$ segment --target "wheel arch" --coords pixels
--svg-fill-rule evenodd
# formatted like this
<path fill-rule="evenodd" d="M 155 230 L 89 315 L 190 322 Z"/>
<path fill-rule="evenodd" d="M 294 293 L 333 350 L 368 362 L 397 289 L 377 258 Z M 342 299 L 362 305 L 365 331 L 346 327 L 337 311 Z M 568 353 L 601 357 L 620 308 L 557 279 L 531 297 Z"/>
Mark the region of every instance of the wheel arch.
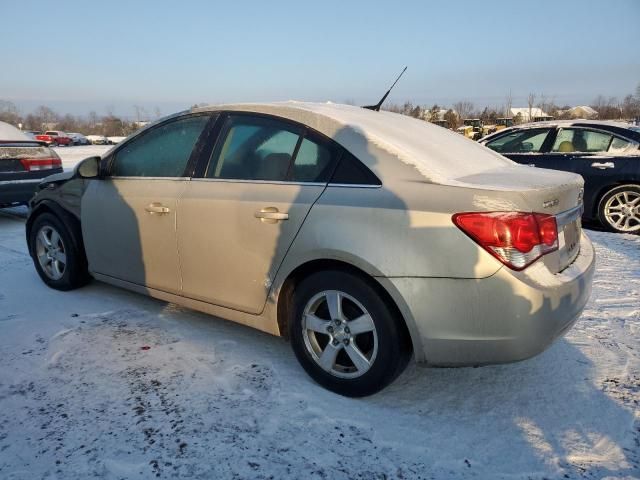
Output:
<path fill-rule="evenodd" d="M 314 259 L 302 263 L 288 273 L 277 293 L 276 302 L 276 313 L 278 328 L 280 335 L 288 339 L 288 324 L 293 295 L 296 285 L 309 275 L 321 271 L 336 270 L 350 273 L 358 276 L 369 283 L 379 294 L 383 300 L 399 320 L 402 328 L 406 347 L 410 349 L 416 356 L 420 356 L 422 351 L 420 341 L 420 337 L 417 331 L 414 320 L 407 306 L 398 293 L 394 291 L 390 283 L 383 284 L 383 277 L 378 277 L 371 274 L 347 261 L 335 259 Z"/>
<path fill-rule="evenodd" d="M 75 246 L 81 254 L 86 258 L 80 223 L 80 220 L 70 212 L 55 202 L 50 200 L 43 200 L 32 209 L 27 219 L 25 227 L 26 240 L 30 255 L 33 255 L 30 239 L 32 227 L 37 217 L 44 213 L 49 213 L 57 217 L 69 231 Z"/>

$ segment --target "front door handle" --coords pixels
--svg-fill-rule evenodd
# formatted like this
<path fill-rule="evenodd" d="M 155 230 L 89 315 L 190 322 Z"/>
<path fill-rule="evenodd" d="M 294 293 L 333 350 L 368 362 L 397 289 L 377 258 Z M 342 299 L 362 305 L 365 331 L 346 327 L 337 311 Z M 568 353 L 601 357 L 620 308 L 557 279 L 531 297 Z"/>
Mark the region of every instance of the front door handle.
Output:
<path fill-rule="evenodd" d="M 591 167 L 600 169 L 602 170 L 615 168 L 615 164 L 612 162 L 605 162 L 603 163 L 595 162 L 591 164 Z"/>
<path fill-rule="evenodd" d="M 254 213 L 255 218 L 259 218 L 262 222 L 267 223 L 275 223 L 279 221 L 288 220 L 289 216 L 288 213 L 281 212 L 275 207 L 266 207 Z"/>
<path fill-rule="evenodd" d="M 171 210 L 167 207 L 163 206 L 161 203 L 157 202 L 153 202 L 146 207 L 145 210 L 152 215 L 157 214 L 161 214 L 159 215 L 170 213 Z"/>

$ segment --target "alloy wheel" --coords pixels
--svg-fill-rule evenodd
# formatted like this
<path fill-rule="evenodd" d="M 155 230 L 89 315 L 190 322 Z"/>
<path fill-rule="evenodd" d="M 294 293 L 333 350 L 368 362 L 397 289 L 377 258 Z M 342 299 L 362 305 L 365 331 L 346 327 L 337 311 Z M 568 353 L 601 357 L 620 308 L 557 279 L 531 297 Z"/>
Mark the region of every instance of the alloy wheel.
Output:
<path fill-rule="evenodd" d="M 40 266 L 47 277 L 53 280 L 58 280 L 62 278 L 67 267 L 67 258 L 65 245 L 59 233 L 51 225 L 44 225 L 38 232 L 36 238 L 36 254 Z"/>
<path fill-rule="evenodd" d="M 378 349 L 378 337 L 373 319 L 367 310 L 358 300 L 344 292 L 333 290 L 326 290 L 315 295 L 307 303 L 303 311 L 302 326 L 304 343 L 307 351 L 317 365 L 330 374 L 342 378 L 357 378 L 369 371 L 375 361 Z"/>
<path fill-rule="evenodd" d="M 640 230 L 640 193 L 628 190 L 624 190 L 614 195 L 606 201 L 604 208 L 604 214 L 607 221 L 610 225 L 619 231 L 624 232 L 635 232 Z"/>

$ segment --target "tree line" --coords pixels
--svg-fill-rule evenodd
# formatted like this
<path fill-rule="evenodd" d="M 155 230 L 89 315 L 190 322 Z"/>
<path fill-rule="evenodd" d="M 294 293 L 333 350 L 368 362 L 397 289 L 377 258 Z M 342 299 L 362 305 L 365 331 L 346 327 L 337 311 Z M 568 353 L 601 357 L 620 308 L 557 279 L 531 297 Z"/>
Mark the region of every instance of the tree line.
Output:
<path fill-rule="evenodd" d="M 514 107 L 512 95 L 510 91 L 505 97 L 504 103 L 499 106 L 489 106 L 479 109 L 470 101 L 464 100 L 455 103 L 448 107 L 436 104 L 431 106 L 417 105 L 409 101 L 401 105 L 392 103 L 385 105 L 382 109 L 434 122 L 442 123 L 448 128 L 455 129 L 462 125 L 464 119 L 475 118 L 482 120 L 484 124 L 495 124 L 499 118 L 512 117 L 511 108 Z M 634 120 L 640 118 L 640 84 L 638 84 L 635 93 L 626 95 L 621 99 L 599 95 L 588 105 L 597 112 L 597 120 Z M 543 112 L 556 119 L 571 119 L 570 105 L 558 105 L 553 95 L 531 93 L 527 96 L 525 109 L 529 108 L 529 117 L 533 117 L 531 113 L 534 108 L 540 108 Z M 515 117 L 516 123 L 519 119 Z"/>
<path fill-rule="evenodd" d="M 44 104 L 27 114 L 22 114 L 13 102 L 0 99 L 0 120 L 16 126 L 21 124 L 23 130 L 33 130 L 37 131 L 54 130 L 111 136 L 127 136 L 139 128 L 142 121 L 154 120 L 161 117 L 161 111 L 156 107 L 152 114 L 142 107 L 135 104 L 132 108 L 135 120 L 126 119 L 114 114 L 113 109 L 108 107 L 106 115 L 98 115 L 94 110 L 85 116 L 65 114 L 63 116 Z M 513 97 L 510 91 L 501 106 L 489 106 L 479 109 L 469 100 L 461 100 L 448 107 L 435 104 L 430 107 L 416 104 L 408 101 L 401 105 L 389 103 L 382 107 L 386 110 L 433 122 L 437 122 L 451 129 L 455 129 L 462 125 L 464 119 L 475 118 L 482 120 L 484 124 L 495 124 L 499 118 L 512 117 Z M 633 94 L 629 94 L 621 99 L 599 95 L 589 105 L 597 112 L 597 118 L 601 120 L 631 120 L 640 118 L 640 83 Z M 570 105 L 558 106 L 553 95 L 529 93 L 526 103 L 530 113 L 535 106 L 556 119 L 571 119 Z"/>
<path fill-rule="evenodd" d="M 0 99 L 0 120 L 15 126 L 22 125 L 22 129 L 35 131 L 56 130 L 68 132 L 79 132 L 86 135 L 91 134 L 109 136 L 127 136 L 141 127 L 143 121 L 154 120 L 163 116 L 158 108 L 154 109 L 153 113 L 149 113 L 142 107 L 134 105 L 133 110 L 135 119 L 126 119 L 114 114 L 112 108 L 107 108 L 106 115 L 99 115 L 94 111 L 90 111 L 87 116 L 66 114 L 62 115 L 45 105 L 41 105 L 28 114 L 22 114 L 13 102 Z"/>

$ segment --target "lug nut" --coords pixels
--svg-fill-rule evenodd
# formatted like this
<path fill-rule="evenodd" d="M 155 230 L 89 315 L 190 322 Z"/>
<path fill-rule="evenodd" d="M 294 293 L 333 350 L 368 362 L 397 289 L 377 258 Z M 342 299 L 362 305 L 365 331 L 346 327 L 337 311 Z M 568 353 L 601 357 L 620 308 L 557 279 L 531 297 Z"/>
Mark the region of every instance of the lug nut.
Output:
<path fill-rule="evenodd" d="M 345 346 L 348 346 L 350 342 L 349 343 L 349 339 L 344 339 L 343 342 Z"/>
<path fill-rule="evenodd" d="M 334 322 L 336 326 L 339 326 L 341 324 L 341 320 L 340 319 L 336 319 Z"/>
<path fill-rule="evenodd" d="M 332 326 L 328 326 L 327 328 L 327 332 L 332 333 L 333 333 L 334 330 Z"/>
<path fill-rule="evenodd" d="M 349 327 L 345 327 L 344 330 L 344 331 L 346 334 L 350 334 L 350 330 Z"/>
<path fill-rule="evenodd" d="M 340 343 L 339 342 L 337 339 L 334 339 L 332 343 L 333 343 L 334 346 L 336 346 Z"/>

